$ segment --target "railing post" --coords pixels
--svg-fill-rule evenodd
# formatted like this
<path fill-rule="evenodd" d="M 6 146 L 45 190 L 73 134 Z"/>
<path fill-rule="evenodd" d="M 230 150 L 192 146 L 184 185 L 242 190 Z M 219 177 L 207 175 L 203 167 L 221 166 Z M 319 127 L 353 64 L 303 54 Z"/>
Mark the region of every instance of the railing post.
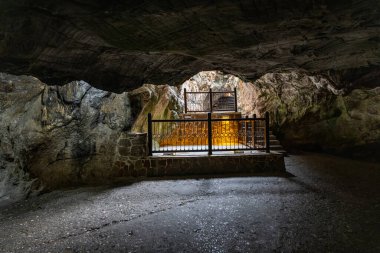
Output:
<path fill-rule="evenodd" d="M 185 113 L 187 113 L 187 92 L 185 87 L 184 92 L 184 101 Z"/>
<path fill-rule="evenodd" d="M 245 145 L 248 146 L 248 124 L 249 126 L 248 121 L 248 115 L 246 115 L 246 121 L 244 121 L 245 127 L 244 126 L 245 130 Z"/>
<path fill-rule="evenodd" d="M 152 137 L 152 114 L 150 113 L 148 113 L 148 155 L 151 156 L 152 156 L 153 147 L 152 146 L 153 142 Z"/>
<path fill-rule="evenodd" d="M 213 110 L 213 108 L 212 101 L 213 103 L 212 94 L 212 90 L 210 87 L 209 91 L 209 95 L 210 99 L 209 98 L 210 104 L 210 112 L 214 111 Z"/>
<path fill-rule="evenodd" d="M 235 86 L 234 91 L 234 101 L 235 99 L 234 104 L 235 108 L 235 112 L 238 112 L 237 103 L 237 90 Z"/>
<path fill-rule="evenodd" d="M 256 128 L 257 130 L 256 122 L 256 118 L 257 118 L 256 114 L 253 114 L 253 120 L 254 118 L 251 129 L 252 131 L 252 140 L 254 148 L 256 148 L 256 131 L 257 133 Z"/>
<path fill-rule="evenodd" d="M 269 126 L 269 112 L 266 112 L 265 115 L 265 133 L 266 139 L 265 137 L 266 143 L 266 153 L 270 153 L 270 143 Z"/>
<path fill-rule="evenodd" d="M 209 111 L 208 116 L 208 155 L 212 155 L 212 127 L 211 114 Z"/>

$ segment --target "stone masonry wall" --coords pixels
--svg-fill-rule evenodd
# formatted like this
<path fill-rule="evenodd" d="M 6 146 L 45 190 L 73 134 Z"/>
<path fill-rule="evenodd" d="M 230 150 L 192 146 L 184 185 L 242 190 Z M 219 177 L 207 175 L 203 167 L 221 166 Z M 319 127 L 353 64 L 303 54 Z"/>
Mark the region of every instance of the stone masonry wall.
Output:
<path fill-rule="evenodd" d="M 152 177 L 171 176 L 200 175 L 205 174 L 224 174 L 243 173 L 262 173 L 285 172 L 284 158 L 282 154 L 272 153 L 269 154 L 263 153 L 253 155 L 249 154 L 238 154 L 206 156 L 179 156 L 167 157 L 159 156 L 150 158 L 149 163 L 148 176 Z"/>
<path fill-rule="evenodd" d="M 269 154 L 263 153 L 259 153 L 254 155 L 248 154 L 243 154 L 206 156 L 159 156 L 149 157 L 147 145 L 147 133 L 123 133 L 118 140 L 117 145 L 117 153 L 114 165 L 114 171 L 117 171 L 116 178 L 145 177 L 179 176 L 190 175 L 213 174 L 242 173 L 284 172 L 285 168 L 283 155 L 274 153 Z"/>
<path fill-rule="evenodd" d="M 114 164 L 115 170 L 118 171 L 116 177 L 138 177 L 147 175 L 147 170 L 145 164 L 148 158 L 147 141 L 147 133 L 122 133 L 119 138 L 117 144 L 117 152 Z"/>

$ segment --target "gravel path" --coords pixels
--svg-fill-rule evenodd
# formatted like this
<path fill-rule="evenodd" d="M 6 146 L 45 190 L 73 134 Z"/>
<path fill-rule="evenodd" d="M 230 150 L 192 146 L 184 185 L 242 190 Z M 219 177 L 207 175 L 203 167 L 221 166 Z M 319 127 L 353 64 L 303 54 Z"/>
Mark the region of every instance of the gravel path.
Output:
<path fill-rule="evenodd" d="M 380 164 L 367 163 L 320 154 L 307 153 L 286 158 L 287 171 L 294 176 L 275 177 L 271 176 L 215 178 L 211 179 L 180 179 L 137 182 L 127 186 L 86 188 L 53 192 L 0 208 L 0 252 L 201 252 L 380 252 Z"/>

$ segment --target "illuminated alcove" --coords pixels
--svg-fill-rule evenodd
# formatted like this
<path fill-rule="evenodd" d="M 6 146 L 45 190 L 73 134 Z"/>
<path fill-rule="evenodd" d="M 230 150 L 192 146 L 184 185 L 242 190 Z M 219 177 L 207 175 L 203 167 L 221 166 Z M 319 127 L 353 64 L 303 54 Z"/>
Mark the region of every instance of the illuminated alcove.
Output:
<path fill-rule="evenodd" d="M 163 118 L 156 114 L 153 118 L 169 119 L 174 121 L 166 122 L 154 122 L 153 135 L 155 140 L 155 145 L 161 148 L 168 147 L 188 146 L 183 149 L 201 150 L 205 149 L 208 144 L 212 142 L 213 147 L 224 150 L 229 149 L 245 149 L 249 145 L 262 146 L 264 139 L 264 121 L 256 120 L 251 119 L 255 115 L 253 109 L 253 105 L 247 101 L 254 101 L 253 94 L 253 84 L 244 82 L 236 76 L 224 74 L 218 71 L 203 71 L 192 77 L 177 88 L 178 95 L 175 100 L 181 105 L 175 113 L 164 113 L 169 118 Z M 261 144 L 259 145 L 258 136 L 254 139 L 253 129 L 260 133 Z M 208 125 L 207 118 L 214 121 Z"/>

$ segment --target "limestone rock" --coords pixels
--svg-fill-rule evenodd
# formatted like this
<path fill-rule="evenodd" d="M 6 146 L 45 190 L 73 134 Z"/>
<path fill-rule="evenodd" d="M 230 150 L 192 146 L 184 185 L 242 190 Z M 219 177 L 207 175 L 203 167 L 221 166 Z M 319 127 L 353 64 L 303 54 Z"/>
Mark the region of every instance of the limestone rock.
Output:
<path fill-rule="evenodd" d="M 147 84 L 132 92 L 118 94 L 100 90 L 83 81 L 75 81 L 62 86 L 49 86 L 31 76 L 17 76 L 0 73 L 0 199 L 16 198 L 24 196 L 33 190 L 37 190 L 43 187 L 47 190 L 76 185 L 104 183 L 111 182 L 120 178 L 133 177 L 147 174 L 142 171 L 141 157 L 146 156 L 146 135 L 134 134 L 129 132 L 146 132 L 148 111 L 152 113 L 154 118 L 164 119 L 178 117 L 178 112 L 182 111 L 183 101 L 179 98 L 177 88 L 166 85 L 156 86 Z"/>
<path fill-rule="evenodd" d="M 379 24 L 380 16 L 378 0 L 350 1 L 327 0 L 323 1 L 266 0 L 170 1 L 129 1 L 78 0 L 74 1 L 28 0 L 1 0 L 0 5 L 0 71 L 15 74 L 31 74 L 52 85 L 65 84 L 73 80 L 84 80 L 103 90 L 118 92 L 134 89 L 146 83 L 179 85 L 202 70 L 218 70 L 253 81 L 266 73 L 283 72 L 293 68 L 314 74 L 326 74 L 342 86 L 358 88 L 362 86 L 377 87 L 380 74 L 380 35 Z"/>
<path fill-rule="evenodd" d="M 318 150 L 352 157 L 379 160 L 380 134 L 379 128 L 380 124 L 380 106 L 379 87 L 350 90 L 336 88 L 337 85 L 321 76 L 310 76 L 303 73 L 290 72 L 286 73 L 270 73 L 263 76 L 254 83 L 260 91 L 257 100 L 257 110 L 261 113 L 266 111 L 270 112 L 272 129 L 279 134 L 284 145 L 288 148 L 299 148 L 311 150 Z"/>
<path fill-rule="evenodd" d="M 288 146 L 306 149 L 318 149 L 326 152 L 338 154 L 356 158 L 363 158 L 367 160 L 379 161 L 380 153 L 380 87 L 372 89 L 356 89 L 346 95 L 339 95 L 327 103 L 320 103 L 315 105 L 303 116 L 292 122 L 286 122 L 282 127 L 284 141 Z"/>
<path fill-rule="evenodd" d="M 31 76 L 17 76 L 0 73 L 0 200 L 6 199 L 12 196 L 22 196 L 32 191 L 37 191 L 43 187 L 50 189 L 75 185 L 104 183 L 112 181 L 116 178 L 145 175 L 148 171 L 140 170 L 147 161 L 142 158 L 147 152 L 145 148 L 146 136 L 142 134 L 134 135 L 130 132 L 146 132 L 146 116 L 150 111 L 156 119 L 178 118 L 183 109 L 182 91 L 185 87 L 189 90 L 231 90 L 236 87 L 238 91 L 238 109 L 248 116 L 254 113 L 261 117 L 268 110 L 271 115 L 271 128 L 281 134 L 282 142 L 288 147 L 299 147 L 309 149 L 317 149 L 349 156 L 378 159 L 380 143 L 380 88 L 344 89 L 324 76 L 318 75 L 311 75 L 306 72 L 287 71 L 266 74 L 253 83 L 243 81 L 236 77 L 218 72 L 201 72 L 179 87 L 147 84 L 131 92 L 118 94 L 97 89 L 82 81 L 71 82 L 62 86 L 49 86 Z"/>
<path fill-rule="evenodd" d="M 260 89 L 255 85 L 251 82 L 245 82 L 239 78 L 235 76 L 223 73 L 219 71 L 203 71 L 195 75 L 185 82 L 179 87 L 180 97 L 183 98 L 184 96 L 184 89 L 190 92 L 205 91 L 209 91 L 210 87 L 214 91 L 233 91 L 235 87 L 237 90 L 237 101 L 238 111 L 242 112 L 243 115 L 251 116 L 255 113 L 259 113 L 256 108 L 257 99 L 260 93 Z"/>
<path fill-rule="evenodd" d="M 183 112 L 183 97 L 181 97 L 177 88 L 167 85 L 160 85 L 144 84 L 143 86 L 130 92 L 129 94 L 134 114 L 134 123 L 132 128 L 132 132 L 141 132 L 139 133 L 147 132 L 147 117 L 148 113 L 151 113 L 153 119 L 179 119 L 179 114 Z"/>
<path fill-rule="evenodd" d="M 0 73 L 0 184 L 23 184 L 30 188 L 26 178 L 38 178 L 40 183 L 47 189 L 52 189 L 72 185 L 104 182 L 113 177 L 113 165 L 117 141 L 122 132 L 129 130 L 132 124 L 130 105 L 127 93 L 117 94 L 99 90 L 82 81 L 72 82 L 63 86 L 47 86 L 35 78 L 27 76 L 14 76 Z M 9 185 L 0 187 L 0 189 L 8 188 L 7 192 L 1 193 L 0 198 L 12 193 Z M 10 171 L 17 172 L 10 175 Z"/>
<path fill-rule="evenodd" d="M 238 94 L 238 108 L 243 114 L 250 116 L 254 113 L 262 117 L 267 110 L 270 114 L 272 130 L 280 136 L 283 143 L 289 149 L 297 148 L 323 151 L 352 157 L 379 160 L 380 134 L 379 130 L 380 122 L 380 110 L 379 87 L 373 88 L 364 88 L 351 90 L 347 88 L 340 88 L 339 84 L 334 83 L 323 75 L 310 75 L 306 72 L 292 71 L 265 74 L 254 82 L 245 82 L 236 77 L 213 71 L 198 73 L 179 87 L 182 94 L 185 87 L 188 91 L 207 91 L 210 87 L 214 90 L 231 90 L 236 87 Z"/>

